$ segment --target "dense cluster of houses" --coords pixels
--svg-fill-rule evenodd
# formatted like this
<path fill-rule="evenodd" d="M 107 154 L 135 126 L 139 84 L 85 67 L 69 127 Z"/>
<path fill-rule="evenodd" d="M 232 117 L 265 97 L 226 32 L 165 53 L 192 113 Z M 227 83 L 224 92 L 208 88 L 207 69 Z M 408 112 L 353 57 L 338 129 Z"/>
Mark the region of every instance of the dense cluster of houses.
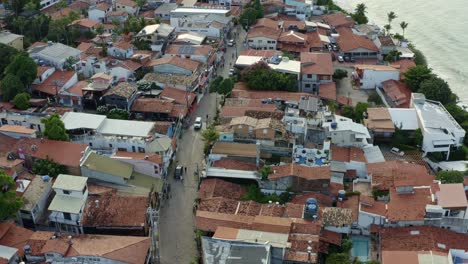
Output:
<path fill-rule="evenodd" d="M 244 82 L 237 82 L 229 97 L 223 99 L 215 129 L 220 135 L 206 156 L 195 212 L 196 229 L 203 232 L 200 255 L 202 263 L 226 263 L 234 259 L 242 263 L 322 263 L 326 254 L 341 246 L 346 238 L 353 242 L 351 256 L 361 261 L 378 260 L 382 263 L 394 263 L 396 259 L 417 264 L 419 259 L 440 263 L 468 260 L 468 221 L 467 182 L 446 185 L 436 179 L 425 158 L 430 153 L 449 153 L 463 144 L 465 132 L 441 103 L 427 100 L 423 94 L 413 93 L 403 81 L 405 72 L 416 63 L 407 42 L 381 35 L 379 29 L 370 25 L 358 25 L 343 13 L 330 13 L 310 0 L 264 1 L 265 16 L 250 26 L 232 67 L 243 69 L 263 61 L 274 71 L 297 76 L 298 92 L 251 90 Z M 167 179 L 178 147 L 178 138 L 220 67 L 224 67 L 226 50 L 233 31 L 241 10 L 249 1 L 225 0 L 208 2 L 149 0 L 143 8 L 133 0 L 91 1 L 78 0 L 49 15 L 55 19 L 77 10 L 83 15 L 69 26 L 83 32 L 95 32 L 103 24 L 104 32 L 73 47 L 51 41 L 34 43 L 25 50 L 37 65 L 37 77 L 31 86 L 32 97 L 29 110 L 19 110 L 10 102 L 0 103 L 0 168 L 16 182 L 16 194 L 25 200 L 15 222 L 0 222 L 0 263 L 42 263 L 156 263 L 158 259 L 158 210 L 168 192 Z M 353 88 L 377 91 L 386 108 L 367 108 L 362 124 L 341 115 L 331 105 L 354 106 L 357 102 L 339 92 L 333 75 L 337 66 L 350 68 Z M 421 153 L 410 155 L 380 144 L 393 137 L 397 129 L 410 133 L 422 132 Z M 248 192 L 245 186 L 233 182 L 254 183 L 263 194 L 294 194 L 293 198 L 283 204 L 272 201 L 264 203 L 243 199 Z M 41 119 L 58 114 L 71 141 L 57 141 L 44 138 L 45 125 Z M 50 159 L 68 171 L 53 178 L 48 175 L 35 175 L 32 171 L 34 163 Z M 134 16 L 139 16 L 149 22 L 138 33 L 117 35 L 115 28 Z M 0 31 L 0 42 L 23 51 L 23 36 Z M 112 119 L 95 112 L 103 107 L 128 111 L 131 120 Z M 400 52 L 400 60 L 383 64 L 382 59 L 394 50 Z M 40 5 L 43 13 L 60 1 L 56 0 L 41 0 Z M 447 162 L 438 164 L 438 169 L 450 170 L 458 166 Z M 138 48 L 136 43 L 147 43 L 147 49 Z"/>

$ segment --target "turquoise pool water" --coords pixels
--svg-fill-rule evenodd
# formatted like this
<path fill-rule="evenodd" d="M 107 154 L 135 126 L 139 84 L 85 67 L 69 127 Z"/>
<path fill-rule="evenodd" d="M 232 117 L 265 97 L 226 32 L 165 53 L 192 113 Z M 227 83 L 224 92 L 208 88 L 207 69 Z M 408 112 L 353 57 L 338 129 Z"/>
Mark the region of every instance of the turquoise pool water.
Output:
<path fill-rule="evenodd" d="M 369 253 L 369 249 L 370 241 L 368 237 L 364 237 L 358 236 L 357 237 L 353 237 L 351 238 L 353 246 L 351 252 L 353 257 L 357 257 L 359 261 L 367 261 L 368 259 Z"/>

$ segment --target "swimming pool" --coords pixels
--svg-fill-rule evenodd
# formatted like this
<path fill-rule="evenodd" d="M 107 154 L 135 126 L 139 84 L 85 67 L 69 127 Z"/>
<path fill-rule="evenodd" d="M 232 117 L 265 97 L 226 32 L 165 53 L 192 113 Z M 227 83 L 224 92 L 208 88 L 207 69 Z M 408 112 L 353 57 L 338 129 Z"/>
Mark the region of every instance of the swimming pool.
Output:
<path fill-rule="evenodd" d="M 357 257 L 359 261 L 368 261 L 370 239 L 367 237 L 357 236 L 351 238 L 352 242 L 352 255 L 353 257 Z"/>

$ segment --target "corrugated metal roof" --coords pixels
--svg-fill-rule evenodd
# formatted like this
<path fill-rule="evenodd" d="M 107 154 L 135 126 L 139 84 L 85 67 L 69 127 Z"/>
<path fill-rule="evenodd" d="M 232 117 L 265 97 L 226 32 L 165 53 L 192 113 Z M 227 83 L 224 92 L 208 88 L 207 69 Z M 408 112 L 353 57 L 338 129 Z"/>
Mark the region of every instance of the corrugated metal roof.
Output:
<path fill-rule="evenodd" d="M 82 191 L 86 185 L 87 183 L 87 177 L 69 175 L 65 174 L 60 174 L 56 179 L 53 186 L 54 189 L 60 189 L 76 191 Z"/>

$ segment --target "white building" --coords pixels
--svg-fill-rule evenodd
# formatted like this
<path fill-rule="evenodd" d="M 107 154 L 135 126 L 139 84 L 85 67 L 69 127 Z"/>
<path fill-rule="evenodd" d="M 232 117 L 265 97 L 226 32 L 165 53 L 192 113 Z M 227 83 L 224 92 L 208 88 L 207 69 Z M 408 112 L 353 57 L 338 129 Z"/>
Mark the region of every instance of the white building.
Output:
<path fill-rule="evenodd" d="M 154 130 L 155 123 L 153 122 L 107 119 L 106 116 L 74 112 L 68 112 L 63 115 L 62 120 L 65 124 L 65 128 L 72 137 L 72 141 L 87 144 L 94 149 L 111 152 L 115 150 L 122 151 L 146 153 L 159 153 L 160 148 L 161 150 L 159 139 L 168 139 L 169 143 L 171 141 L 167 136 L 156 133 Z M 172 156 L 172 146 L 168 150 Z"/>
<path fill-rule="evenodd" d="M 368 141 L 371 137 L 368 130 L 364 125 L 353 122 L 351 119 L 338 115 L 334 115 L 332 120 L 325 120 L 323 126 L 326 130 L 327 136 L 331 139 L 333 144 L 342 147 L 355 147 L 362 148 L 369 145 Z"/>
<path fill-rule="evenodd" d="M 203 34 L 209 37 L 217 38 L 226 36 L 230 29 L 231 25 L 230 10 L 219 8 L 201 8 L 189 7 L 190 8 L 180 7 L 171 11 L 170 23 L 172 27 L 174 27 L 176 32 L 195 32 Z"/>
<path fill-rule="evenodd" d="M 101 2 L 94 7 L 89 9 L 88 14 L 88 18 L 94 21 L 100 22 L 102 23 L 106 22 L 107 13 L 112 11 L 112 5 L 108 3 L 104 2 Z"/>
<path fill-rule="evenodd" d="M 163 51 L 169 40 L 172 39 L 175 28 L 167 24 L 161 23 L 163 24 L 155 24 L 146 26 L 139 32 L 135 36 L 135 38 L 145 41 L 149 41 L 151 43 L 151 47 L 152 51 Z"/>
<path fill-rule="evenodd" d="M 80 59 L 81 51 L 75 48 L 59 43 L 48 42 L 46 45 L 41 46 L 37 46 L 28 50 L 30 57 L 36 60 L 41 64 L 45 64 L 63 70 L 65 66 L 68 59 L 73 58 L 77 63 Z"/>
<path fill-rule="evenodd" d="M 432 152 L 448 152 L 447 159 L 449 158 L 450 150 L 454 147 L 458 147 L 462 146 L 465 135 L 465 131 L 450 114 L 440 102 L 427 100 L 423 94 L 417 93 L 412 93 L 411 100 L 411 107 L 415 109 L 417 115 L 419 127 L 422 131 L 423 139 L 422 149 L 425 154 Z"/>
<path fill-rule="evenodd" d="M 22 126 L 28 128 L 34 129 L 39 132 L 43 132 L 45 128 L 44 125 L 41 121 L 42 117 L 43 118 L 48 116 L 45 114 L 41 114 L 25 112 L 10 112 L 4 111 L 0 113 L 0 126 L 5 125 L 17 125 Z"/>
<path fill-rule="evenodd" d="M 29 228 L 34 228 L 36 223 L 42 216 L 47 207 L 47 201 L 50 193 L 52 189 L 52 184 L 49 177 L 45 177 L 35 176 L 32 180 L 22 179 L 16 181 L 19 186 L 16 191 L 24 194 L 22 195 L 24 203 L 18 213 L 18 220 L 20 224 L 24 227 Z"/>
<path fill-rule="evenodd" d="M 49 221 L 53 223 L 58 230 L 74 233 L 83 233 L 80 222 L 82 217 L 83 210 L 87 200 L 88 195 L 87 182 L 87 177 L 60 174 L 56 179 L 53 186 L 52 186 L 56 194 L 49 206 L 48 210 L 52 212 L 49 216 Z"/>
<path fill-rule="evenodd" d="M 353 78 L 357 83 L 358 86 L 362 89 L 374 89 L 378 86 L 383 82 L 389 80 L 400 80 L 400 71 L 392 67 L 383 65 L 359 65 L 355 67 L 355 72 L 353 72 Z"/>

